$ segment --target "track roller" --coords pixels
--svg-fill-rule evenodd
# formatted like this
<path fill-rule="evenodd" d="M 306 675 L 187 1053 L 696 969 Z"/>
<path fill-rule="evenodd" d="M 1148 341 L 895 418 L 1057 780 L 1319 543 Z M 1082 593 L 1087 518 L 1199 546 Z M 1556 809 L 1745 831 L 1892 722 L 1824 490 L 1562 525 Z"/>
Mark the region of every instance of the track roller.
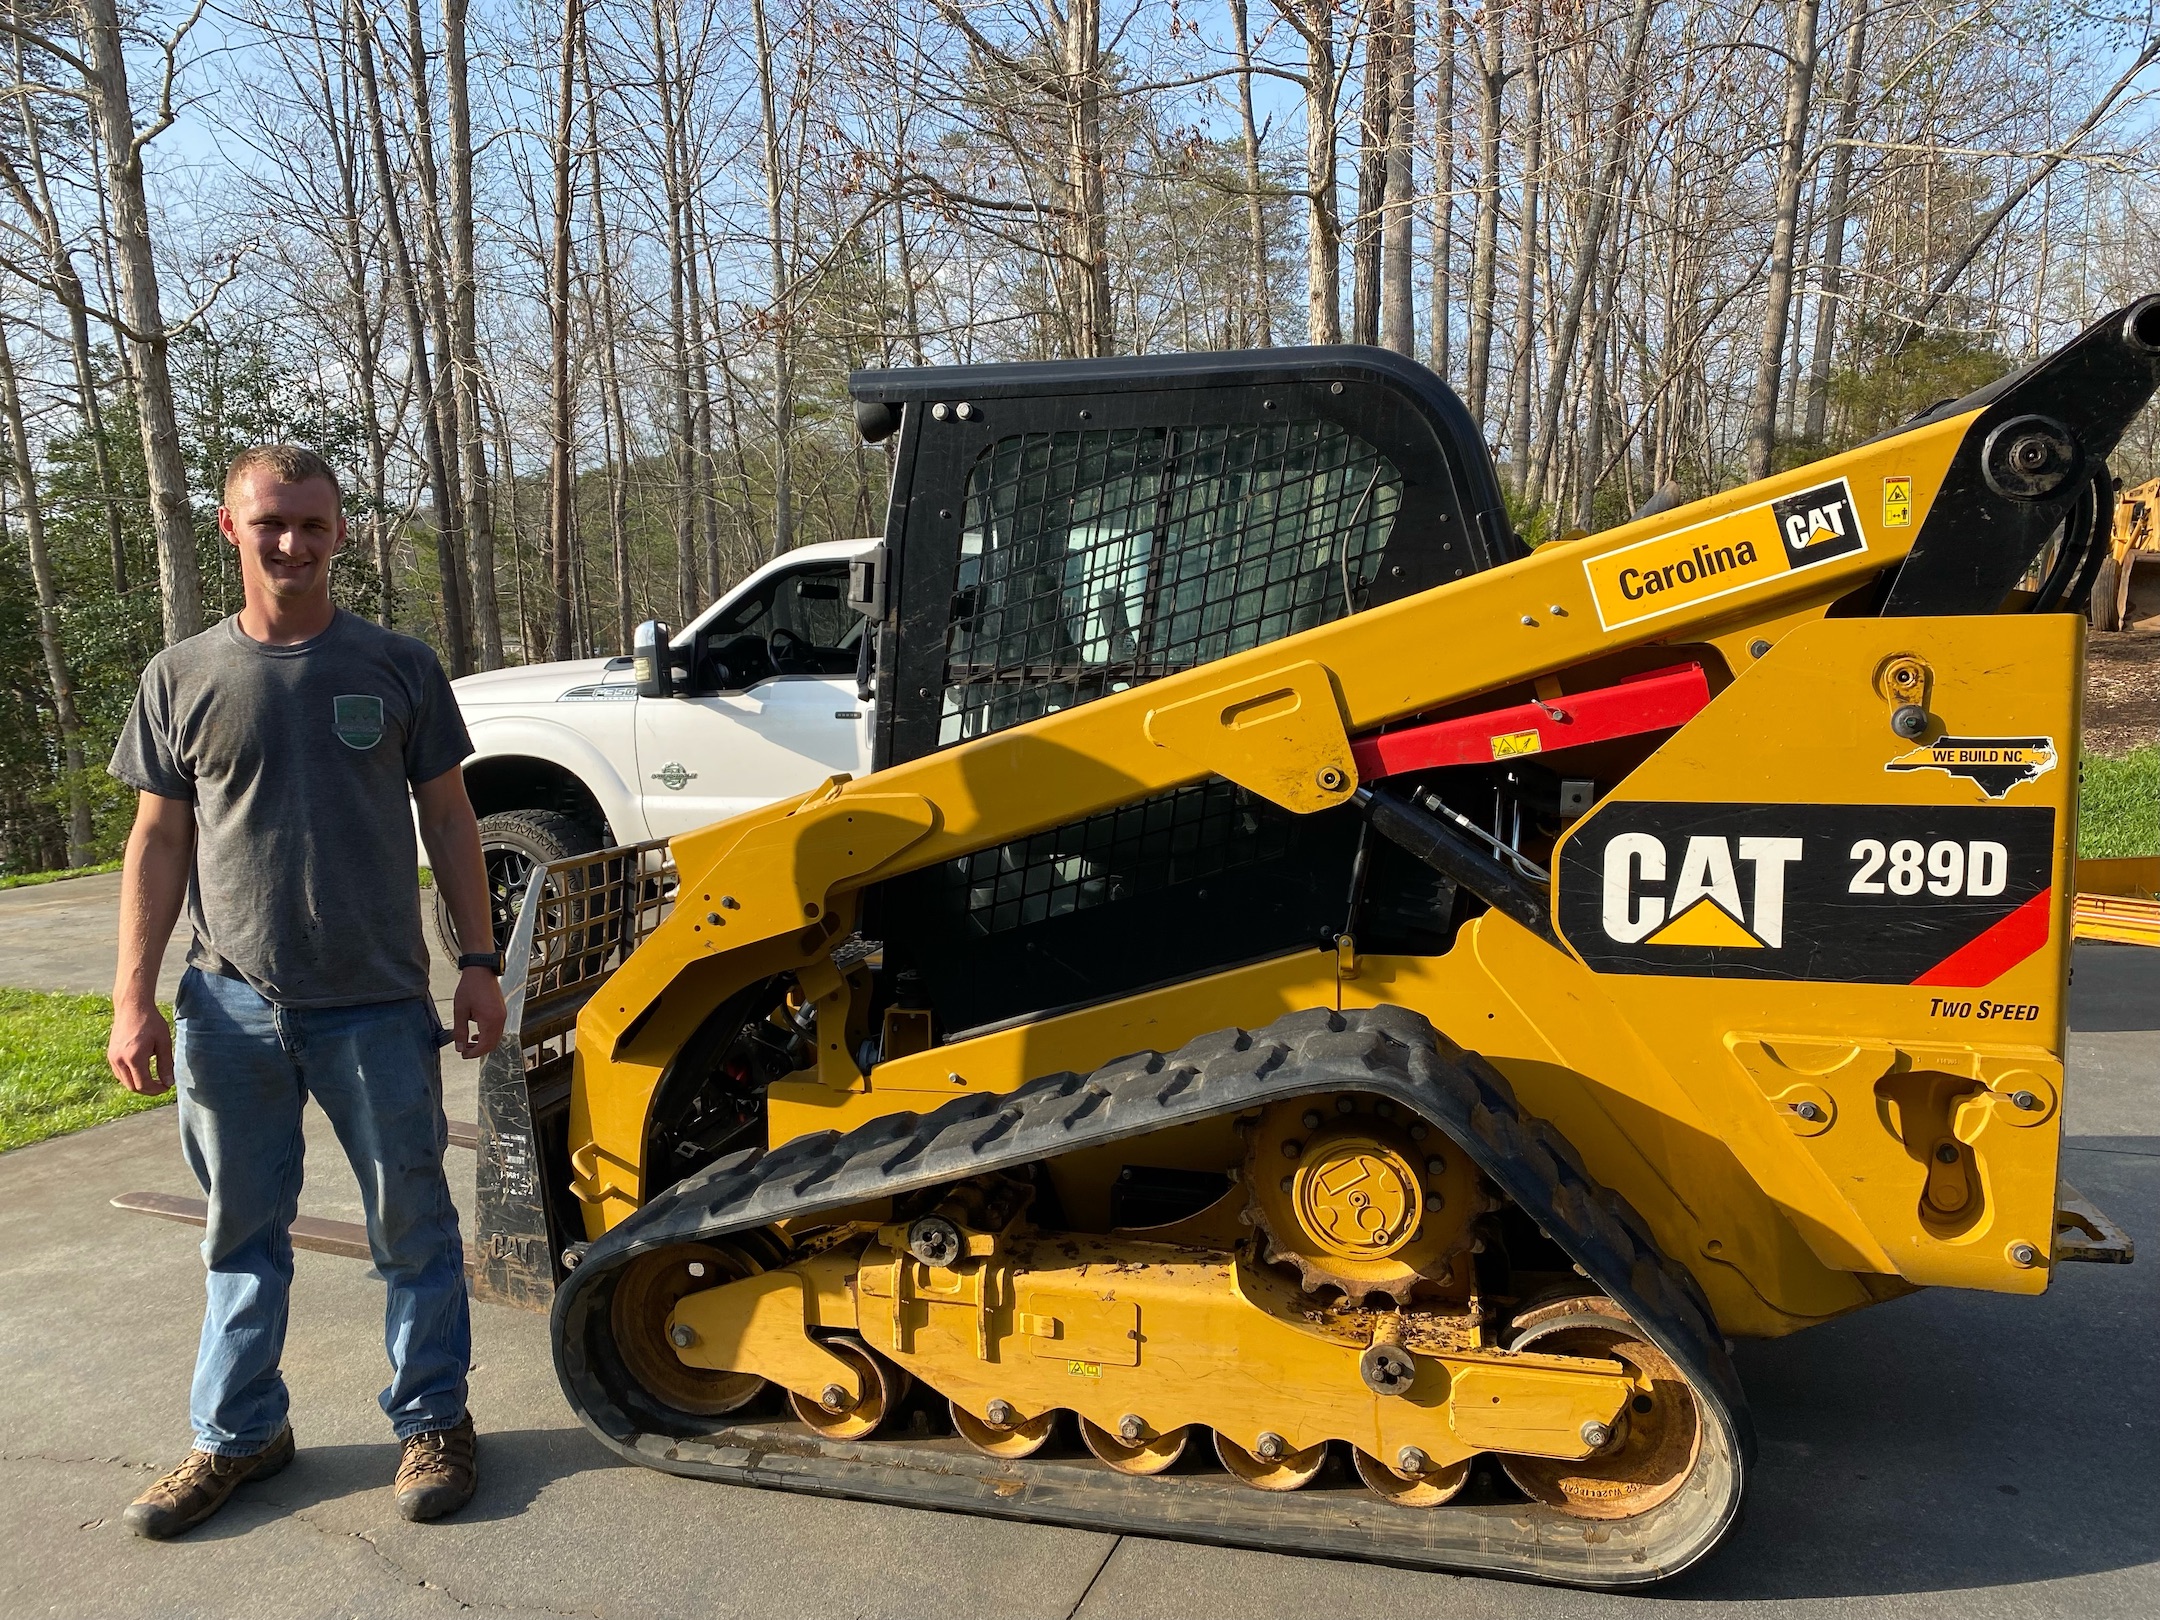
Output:
<path fill-rule="evenodd" d="M 1189 1438 L 1189 1428 L 1181 1427 L 1164 1434 L 1149 1436 L 1142 1432 L 1131 1443 L 1083 1418 L 1081 1425 L 1083 1442 L 1091 1454 L 1111 1468 L 1129 1475 L 1155 1475 L 1166 1471 L 1183 1456 Z"/>
<path fill-rule="evenodd" d="M 1354 1452 L 1355 1468 L 1362 1483 L 1394 1505 L 1416 1508 L 1437 1507 L 1454 1499 L 1469 1481 L 1474 1459 L 1468 1457 L 1446 1467 L 1433 1467 L 1411 1448 L 1406 1448 L 1402 1460 L 1417 1466 L 1406 1469 L 1385 1464 L 1361 1449 Z"/>
<path fill-rule="evenodd" d="M 1694 1393 L 1672 1360 L 1645 1338 L 1616 1303 L 1600 1296 L 1585 1295 L 1550 1302 L 1520 1314 L 1509 1326 L 1509 1348 L 1550 1354 L 1604 1357 L 1620 1361 L 1631 1374 L 1637 1390 L 1609 1436 L 1587 1457 L 1575 1461 L 1502 1455 L 1500 1461 L 1509 1478 L 1532 1499 L 1584 1519 L 1617 1520 L 1641 1514 L 1671 1498 L 1686 1480 L 1700 1455 L 1701 1421 Z"/>
<path fill-rule="evenodd" d="M 973 1448 L 991 1457 L 1009 1459 L 1027 1458 L 1040 1451 L 1054 1435 L 1059 1413 L 1054 1409 L 1027 1419 L 1015 1419 L 1001 1423 L 979 1417 L 955 1400 L 950 1403 L 950 1415 L 956 1432 Z M 993 1411 L 1005 1403 L 992 1402 Z"/>
<path fill-rule="evenodd" d="M 1225 1469 L 1244 1483 L 1262 1490 L 1283 1492 L 1300 1489 L 1318 1476 L 1327 1460 L 1328 1444 L 1324 1441 L 1302 1450 L 1290 1451 L 1277 1434 L 1264 1434 L 1260 1440 L 1261 1451 L 1274 1451 L 1272 1458 L 1249 1451 L 1219 1432 L 1215 1438 L 1215 1451 Z"/>
<path fill-rule="evenodd" d="M 856 1338 L 838 1337 L 825 1341 L 825 1348 L 854 1365 L 863 1383 L 864 1395 L 850 1407 L 829 1406 L 791 1392 L 789 1402 L 797 1417 L 825 1438 L 839 1440 L 863 1439 L 874 1433 L 903 1399 L 910 1384 L 909 1375 L 873 1353 Z"/>

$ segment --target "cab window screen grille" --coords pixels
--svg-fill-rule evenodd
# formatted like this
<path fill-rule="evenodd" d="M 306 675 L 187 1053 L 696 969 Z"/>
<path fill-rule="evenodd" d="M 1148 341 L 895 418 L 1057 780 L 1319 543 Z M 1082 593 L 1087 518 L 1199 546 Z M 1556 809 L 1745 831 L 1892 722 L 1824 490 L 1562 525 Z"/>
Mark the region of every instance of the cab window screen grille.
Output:
<path fill-rule="evenodd" d="M 1013 434 L 986 447 L 970 470 L 952 604 L 939 745 L 975 738 L 1339 618 L 1365 604 L 1401 499 L 1401 478 L 1386 458 L 1333 422 L 1278 423 Z"/>
<path fill-rule="evenodd" d="M 1280 859 L 1289 849 L 1293 818 L 1236 785 L 1218 779 L 1191 785 L 1020 840 L 950 861 L 942 888 L 949 908 L 975 936 L 996 934 L 1146 894 L 1237 868 Z"/>

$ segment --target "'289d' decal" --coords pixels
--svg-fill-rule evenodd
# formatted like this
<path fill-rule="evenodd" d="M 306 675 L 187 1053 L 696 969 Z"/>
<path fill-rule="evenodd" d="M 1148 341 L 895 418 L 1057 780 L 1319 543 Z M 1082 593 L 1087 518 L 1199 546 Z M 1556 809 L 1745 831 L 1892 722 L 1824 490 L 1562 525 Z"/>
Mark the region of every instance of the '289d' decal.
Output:
<path fill-rule="evenodd" d="M 2047 943 L 2054 815 L 2051 808 L 1698 804 L 1622 802 L 1602 807 L 1568 835 L 1556 875 L 1556 919 L 1564 938 L 1599 972 L 1979 987 Z"/>

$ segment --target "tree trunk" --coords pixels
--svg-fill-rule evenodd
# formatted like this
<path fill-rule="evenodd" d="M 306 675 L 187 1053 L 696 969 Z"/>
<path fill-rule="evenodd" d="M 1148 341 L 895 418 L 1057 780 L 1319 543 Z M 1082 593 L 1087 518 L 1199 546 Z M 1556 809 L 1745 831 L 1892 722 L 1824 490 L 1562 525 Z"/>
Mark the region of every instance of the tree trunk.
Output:
<path fill-rule="evenodd" d="M 465 507 L 458 447 L 462 441 L 455 371 L 439 175 L 433 130 L 432 90 L 429 80 L 423 18 L 419 0 L 405 0 L 408 93 L 412 114 L 412 167 L 419 193 L 417 215 L 417 255 L 437 383 L 431 398 L 448 478 L 447 503 L 453 526 L 438 544 L 447 546 L 452 564 L 466 585 L 461 594 L 469 607 L 476 594 L 470 578 Z"/>
<path fill-rule="evenodd" d="M 1382 234 L 1387 186 L 1387 170 L 1394 80 L 1395 0 L 1371 0 L 1367 8 L 1365 67 L 1358 135 L 1357 205 L 1350 232 L 1352 247 L 1352 306 L 1351 341 L 1363 344 L 1379 343 Z"/>
<path fill-rule="evenodd" d="M 603 427 L 609 491 L 609 522 L 614 581 L 618 656 L 630 653 L 635 619 L 632 597 L 628 532 L 628 486 L 632 452 L 622 391 L 619 358 L 620 332 L 615 301 L 614 266 L 606 209 L 598 99 L 594 93 L 589 32 L 581 31 L 580 52 L 586 102 L 592 212 L 596 253 L 598 328 L 596 337 L 603 395 Z"/>
<path fill-rule="evenodd" d="M 1063 46 L 1067 128 L 1066 190 L 1070 221 L 1065 259 L 1072 293 L 1068 301 L 1072 311 L 1074 353 L 1080 357 L 1103 357 L 1116 352 L 1108 255 L 1102 120 L 1104 95 L 1100 0 L 1067 0 Z"/>
<path fill-rule="evenodd" d="M 1532 0 L 1524 34 L 1527 56 L 1528 85 L 1517 255 L 1517 282 L 1513 317 L 1517 327 L 1504 415 L 1508 456 L 1506 479 L 1519 496 L 1525 489 L 1530 435 L 1529 426 L 1534 384 L 1534 358 L 1539 323 L 1536 316 L 1540 247 L 1540 216 L 1543 174 L 1543 146 L 1546 122 L 1544 0 Z"/>
<path fill-rule="evenodd" d="M 1554 455 L 1561 410 L 1585 306 L 1596 273 L 1635 111 L 1635 100 L 1656 0 L 1632 0 L 1619 86 L 1606 115 L 1604 148 L 1592 173 L 1592 195 L 1581 225 L 1554 346 L 1554 360 L 1544 388 L 1536 444 L 1527 473 L 1524 501 L 1533 507 L 1542 502 Z"/>
<path fill-rule="evenodd" d="M 1386 152 L 1381 248 L 1380 342 L 1406 356 L 1416 352 L 1416 323 L 1413 286 L 1413 146 L 1415 130 L 1416 37 L 1414 0 L 1394 0 L 1391 34 L 1390 122 Z"/>
<path fill-rule="evenodd" d="M 1505 67 L 1506 7 L 1492 3 L 1484 8 L 1485 31 L 1479 41 L 1476 62 L 1479 91 L 1479 176 L 1474 231 L 1471 300 L 1468 321 L 1468 409 L 1489 442 L 1494 436 L 1485 422 L 1490 393 L 1492 340 L 1495 314 L 1500 203 L 1499 174 L 1502 101 L 1509 74 Z"/>
<path fill-rule="evenodd" d="M 572 410 L 570 249 L 575 73 L 582 0 L 564 0 L 557 101 L 552 153 L 552 237 L 548 291 L 550 330 L 550 397 L 549 530 L 550 577 L 553 590 L 553 656 L 560 661 L 576 656 L 572 620 L 573 475 L 571 433 Z"/>
<path fill-rule="evenodd" d="M 1299 32 L 1305 42 L 1306 176 L 1309 212 L 1308 241 L 1308 341 L 1319 345 L 1341 342 L 1341 228 L 1337 209 L 1336 72 L 1333 0 L 1276 0 L 1277 7 Z"/>
<path fill-rule="evenodd" d="M 1430 287 L 1431 327 L 1428 352 L 1431 369 L 1446 380 L 1452 363 L 1452 274 L 1455 168 L 1455 114 L 1454 101 L 1456 20 L 1452 0 L 1441 0 L 1437 8 L 1438 45 L 1435 69 L 1435 118 Z"/>
<path fill-rule="evenodd" d="M 1804 177 L 1810 97 L 1817 58 L 1816 33 L 1821 0 L 1792 0 L 1789 22 L 1789 52 L 1786 91 L 1773 211 L 1774 227 L 1764 318 L 1748 419 L 1747 474 L 1751 481 L 1768 477 L 1773 463 L 1782 366 L 1790 308 L 1799 203 Z"/>
<path fill-rule="evenodd" d="M 339 181 L 341 263 L 352 308 L 355 379 L 369 463 L 366 529 L 379 577 L 378 622 L 387 629 L 396 623 L 396 603 L 393 536 L 385 518 L 388 450 L 378 403 L 380 339 L 370 308 L 368 246 L 361 238 L 360 165 L 365 161 L 357 149 L 359 119 L 353 116 L 350 77 L 342 70 L 342 58 L 334 105 L 331 144 Z M 310 10 L 310 24 L 326 62 L 329 55 L 315 11 Z"/>
<path fill-rule="evenodd" d="M 101 500 L 115 593 L 124 595 L 129 589 L 129 564 L 98 391 L 88 323 L 88 300 L 52 200 L 49 175 L 40 127 L 30 95 L 17 97 L 17 111 L 31 182 L 25 183 L 5 154 L 0 154 L 0 170 L 24 215 L 32 222 L 45 255 L 53 293 L 66 313 L 71 365 L 77 387 L 78 407 L 91 452 Z M 22 42 L 14 41 L 15 76 L 19 83 L 27 78 Z"/>
<path fill-rule="evenodd" d="M 110 238 L 116 257 L 123 318 L 134 354 L 139 416 L 159 562 L 163 632 L 168 646 L 202 630 L 201 582 L 187 478 L 168 367 L 168 340 L 163 320 L 141 158 L 141 139 L 135 133 L 116 0 L 81 0 L 84 53 L 93 110 L 104 149 L 103 190 L 111 209 Z"/>
<path fill-rule="evenodd" d="M 688 192 L 685 220 L 693 396 L 693 465 L 698 523 L 708 580 L 714 596 L 718 596 L 725 573 L 719 549 L 718 475 L 714 433 L 714 391 L 710 355 L 717 332 L 708 335 L 703 288 L 708 277 L 717 288 L 719 281 L 712 273 L 702 200 L 696 189 Z"/>
<path fill-rule="evenodd" d="M 495 569 L 495 539 L 485 433 L 480 422 L 473 175 L 474 156 L 470 106 L 466 0 L 441 0 L 446 100 L 450 144 L 448 182 L 451 359 L 461 481 L 460 502 L 470 544 L 470 562 L 481 667 L 498 669 L 506 660 Z"/>
<path fill-rule="evenodd" d="M 410 360 L 437 531 L 437 568 L 442 600 L 444 646 L 453 678 L 472 673 L 472 659 L 462 569 L 444 537 L 455 534 L 451 477 L 442 436 L 429 357 L 427 324 L 422 305 L 422 286 L 403 224 L 388 154 L 386 129 L 373 53 L 373 33 L 356 2 L 348 10 L 363 88 L 377 184 L 404 309 Z"/>
<path fill-rule="evenodd" d="M 784 174 L 771 50 L 764 0 L 751 0 L 756 41 L 767 230 L 769 235 L 768 269 L 770 281 L 774 376 L 773 507 L 771 555 L 776 558 L 794 547 L 793 484 L 793 446 L 794 382 L 791 340 L 794 298 L 787 253 L 788 239 L 783 202 Z"/>
<path fill-rule="evenodd" d="M 94 834 L 85 780 L 81 728 L 62 637 L 59 596 L 46 541 L 36 467 L 31 455 L 16 374 L 6 338 L 4 323 L 0 323 L 0 411 L 5 414 L 10 464 L 19 497 L 33 582 L 38 602 L 37 638 L 42 652 L 62 746 L 68 808 L 68 866 L 73 867 L 87 863 Z"/>
<path fill-rule="evenodd" d="M 651 0 L 650 14 L 655 65 L 655 88 L 659 103 L 663 191 L 666 211 L 669 278 L 669 378 L 673 400 L 671 443 L 675 488 L 676 606 L 680 624 L 689 624 L 701 605 L 695 534 L 695 483 L 690 354 L 686 280 L 691 271 L 684 236 L 686 204 L 681 119 L 674 73 L 671 18 L 657 0 Z"/>
<path fill-rule="evenodd" d="M 1253 97 L 1251 48 L 1247 0 L 1230 0 L 1237 45 L 1238 72 L 1237 77 L 1246 183 L 1250 293 L 1254 315 L 1253 341 L 1260 347 L 1272 347 L 1272 296 L 1269 273 L 1269 249 L 1261 186 L 1260 147 Z"/>

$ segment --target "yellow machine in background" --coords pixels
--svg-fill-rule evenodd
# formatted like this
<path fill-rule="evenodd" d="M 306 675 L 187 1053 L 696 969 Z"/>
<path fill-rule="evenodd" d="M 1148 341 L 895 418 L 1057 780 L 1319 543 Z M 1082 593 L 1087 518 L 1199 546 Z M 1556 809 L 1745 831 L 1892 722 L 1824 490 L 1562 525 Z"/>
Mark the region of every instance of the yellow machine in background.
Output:
<path fill-rule="evenodd" d="M 520 926 L 523 1036 L 483 1082 L 482 1281 L 498 1295 L 552 1303 L 561 1384 L 591 1430 L 629 1459 L 684 1474 L 1086 1525 L 1616 1586 L 1663 1578 L 1709 1552 L 1736 1519 L 1753 1443 L 1727 1340 L 1781 1334 L 1929 1284 L 2039 1294 L 2061 1259 L 2128 1259 L 2127 1240 L 2058 1179 L 2084 602 L 2107 546 L 2104 456 L 2160 378 L 2160 299 L 2146 299 L 2024 372 L 1851 453 L 1587 538 L 1523 554 L 1470 421 L 1439 380 L 1397 357 L 1359 349 L 863 374 L 853 382 L 866 437 L 898 437 L 885 552 L 855 582 L 879 769 L 652 848 L 581 858 L 536 884 Z M 656 626 L 641 634 L 641 701 L 665 701 L 687 679 Z"/>
<path fill-rule="evenodd" d="M 2099 567 L 2090 601 L 2089 616 L 2095 630 L 2108 631 L 2146 627 L 2160 620 L 2160 478 L 2118 491 L 2113 522 L 2113 538 L 2108 557 Z"/>

